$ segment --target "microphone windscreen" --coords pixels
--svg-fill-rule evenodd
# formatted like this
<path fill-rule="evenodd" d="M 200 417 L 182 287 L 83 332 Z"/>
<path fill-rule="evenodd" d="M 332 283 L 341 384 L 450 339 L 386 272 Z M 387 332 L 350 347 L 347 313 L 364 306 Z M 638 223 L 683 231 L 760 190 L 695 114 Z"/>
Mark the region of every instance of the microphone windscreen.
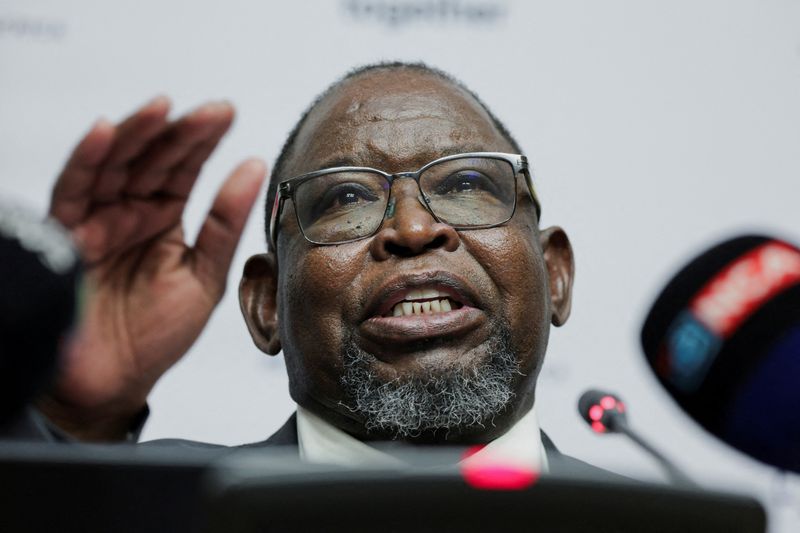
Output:
<path fill-rule="evenodd" d="M 578 411 L 581 416 L 594 431 L 598 433 L 615 432 L 619 431 L 618 423 L 625 421 L 625 405 L 620 398 L 612 393 L 595 389 L 591 389 L 584 392 L 580 397 L 578 403 Z"/>
<path fill-rule="evenodd" d="M 0 207 L 0 304 L 0 423 L 9 421 L 35 394 L 53 374 L 56 369 L 58 355 L 76 319 L 76 299 L 80 274 L 80 265 L 77 254 L 65 230 L 54 221 L 44 221 L 24 209 L 2 203 Z"/>
<path fill-rule="evenodd" d="M 591 422 L 590 411 L 593 406 L 599 405 L 602 398 L 608 394 L 595 389 L 591 389 L 585 391 L 580 397 L 578 403 L 578 412 L 585 421 Z"/>
<path fill-rule="evenodd" d="M 735 238 L 716 245 L 693 260 L 674 276 L 655 301 L 642 328 L 641 340 L 647 360 L 660 382 L 686 412 L 707 430 L 750 456 L 780 468 L 800 472 L 800 249 L 787 242 L 765 236 L 752 235 Z"/>

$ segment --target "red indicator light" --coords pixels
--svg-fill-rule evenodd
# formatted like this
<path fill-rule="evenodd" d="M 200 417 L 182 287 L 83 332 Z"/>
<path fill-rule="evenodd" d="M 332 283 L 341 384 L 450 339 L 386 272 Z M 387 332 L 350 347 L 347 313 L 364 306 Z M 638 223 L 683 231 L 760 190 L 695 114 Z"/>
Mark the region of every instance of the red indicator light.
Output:
<path fill-rule="evenodd" d="M 593 405 L 589 410 L 589 416 L 592 421 L 600 421 L 605 413 L 604 409 L 599 405 Z"/>
<path fill-rule="evenodd" d="M 618 412 L 622 413 L 625 412 L 626 409 L 624 403 L 620 402 L 619 402 L 616 407 Z"/>
<path fill-rule="evenodd" d="M 539 476 L 538 472 L 531 469 L 516 466 L 493 464 L 482 465 L 478 464 L 468 465 L 462 465 L 462 475 L 467 484 L 473 488 L 484 490 L 522 490 L 534 484 Z"/>
<path fill-rule="evenodd" d="M 600 405 L 605 409 L 610 409 L 614 408 L 617 402 L 616 401 L 612 396 L 604 396 L 600 401 Z"/>
<path fill-rule="evenodd" d="M 602 423 L 598 421 L 591 422 L 591 426 L 594 431 L 598 433 L 605 433 L 606 431 L 606 427 Z"/>
<path fill-rule="evenodd" d="M 462 456 L 461 469 L 462 476 L 466 483 L 473 488 L 484 490 L 522 490 L 534 484 L 539 479 L 539 472 L 530 466 L 496 457 L 474 456 L 485 448 L 485 445 L 476 445 L 467 449 Z"/>

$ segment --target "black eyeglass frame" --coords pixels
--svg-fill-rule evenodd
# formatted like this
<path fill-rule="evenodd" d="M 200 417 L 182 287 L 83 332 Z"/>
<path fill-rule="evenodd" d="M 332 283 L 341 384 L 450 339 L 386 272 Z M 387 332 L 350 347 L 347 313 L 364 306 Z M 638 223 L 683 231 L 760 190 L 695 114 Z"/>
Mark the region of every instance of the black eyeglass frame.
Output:
<path fill-rule="evenodd" d="M 514 187 L 514 203 L 509 217 L 500 222 L 483 225 L 449 225 L 457 230 L 487 229 L 503 225 L 513 218 L 517 205 L 517 183 L 516 176 L 521 173 L 525 178 L 526 184 L 537 211 L 537 216 L 541 218 L 541 206 L 535 191 L 527 157 L 523 155 L 497 152 L 468 152 L 442 157 L 428 163 L 415 172 L 388 173 L 375 168 L 351 166 L 334 167 L 318 170 L 288 179 L 279 184 L 270 217 L 268 249 L 277 250 L 277 241 L 278 223 L 285 201 L 290 198 L 294 203 L 294 193 L 297 187 L 307 181 L 324 175 L 342 172 L 369 172 L 383 176 L 389 182 L 389 194 L 386 201 L 386 210 L 391 206 L 391 190 L 394 180 L 402 178 L 412 178 L 416 183 L 426 209 L 437 222 L 443 222 L 434 212 L 429 203 L 429 199 L 422 190 L 419 180 L 422 173 L 432 166 L 445 162 L 460 159 L 480 157 L 501 160 L 510 164 L 513 168 L 515 180 Z M 332 242 L 317 242 L 307 236 L 300 222 L 299 215 L 295 206 L 295 214 L 299 228 L 304 238 L 309 242 L 316 245 L 339 245 L 372 237 L 379 232 L 386 218 L 386 211 L 380 224 L 369 234 L 351 239 Z"/>

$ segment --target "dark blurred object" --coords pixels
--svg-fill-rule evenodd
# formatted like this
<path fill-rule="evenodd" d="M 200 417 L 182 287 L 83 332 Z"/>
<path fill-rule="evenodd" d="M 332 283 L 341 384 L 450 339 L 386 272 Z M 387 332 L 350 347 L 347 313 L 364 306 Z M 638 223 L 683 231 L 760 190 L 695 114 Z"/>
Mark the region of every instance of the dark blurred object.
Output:
<path fill-rule="evenodd" d="M 482 490 L 469 486 L 457 464 L 442 465 L 436 449 L 401 457 L 408 466 L 352 469 L 301 462 L 296 448 L 248 450 L 204 449 L 189 446 L 147 447 L 82 445 L 56 447 L 34 443 L 0 443 L 0 530 L 18 533 L 46 531 L 115 532 L 206 532 L 247 533 L 265 531 L 410 531 L 466 531 L 585 532 L 764 533 L 767 522 L 763 507 L 753 498 L 607 478 L 596 473 L 592 476 L 574 475 L 555 465 L 561 476 L 542 475 L 533 485 L 520 490 Z"/>
<path fill-rule="evenodd" d="M 58 356 L 76 318 L 76 300 L 80 275 L 80 265 L 77 254 L 65 230 L 53 220 L 44 221 L 24 209 L 6 204 L 0 204 L 0 426 L 13 420 L 53 374 L 56 368 Z"/>
<path fill-rule="evenodd" d="M 352 469 L 301 462 L 296 447 L 251 450 L 212 449 L 189 446 L 112 446 L 90 445 L 56 446 L 38 443 L 0 443 L 0 503 L 0 527 L 1 531 L 162 532 L 208 532 L 245 533 L 267 531 L 386 532 L 468 531 L 585 532 L 764 533 L 767 519 L 762 505 L 749 497 L 636 482 L 609 475 L 598 469 L 579 468 L 574 460 L 561 465 L 555 456 L 550 467 L 560 475 L 543 475 L 521 490 L 479 490 L 466 481 L 463 469 L 453 463 L 453 451 L 419 449 L 395 456 L 407 465 Z"/>
<path fill-rule="evenodd" d="M 427 532 L 451 531 L 468 532 L 613 532 L 617 533 L 704 532 L 764 532 L 766 523 L 764 509 L 753 498 L 610 478 L 596 471 L 570 472 L 570 465 L 559 465 L 557 456 L 549 465 L 559 475 L 542 475 L 533 484 L 518 490 L 478 490 L 466 481 L 457 466 L 380 468 L 352 470 L 286 461 L 278 457 L 249 452 L 227 458 L 215 466 L 208 480 L 212 499 L 208 508 L 212 532 L 249 533 L 264 531 L 315 531 L 338 532 L 368 531 Z M 403 459 L 412 465 L 416 462 L 409 457 Z"/>
<path fill-rule="evenodd" d="M 203 496 L 203 477 L 211 461 L 220 456 L 220 451 L 183 448 L 165 450 L 124 445 L 92 445 L 86 444 L 60 445 L 37 443 L 0 442 L 0 529 L 4 532 L 112 532 L 116 533 L 161 532 L 201 532 L 206 519 Z"/>
<path fill-rule="evenodd" d="M 693 260 L 672 279 L 657 299 L 644 324 L 641 337 L 647 359 L 662 384 L 686 412 L 714 435 L 752 457 L 780 468 L 800 472 L 800 249 L 783 241 L 764 236 L 745 236 L 732 239 L 715 246 Z"/>

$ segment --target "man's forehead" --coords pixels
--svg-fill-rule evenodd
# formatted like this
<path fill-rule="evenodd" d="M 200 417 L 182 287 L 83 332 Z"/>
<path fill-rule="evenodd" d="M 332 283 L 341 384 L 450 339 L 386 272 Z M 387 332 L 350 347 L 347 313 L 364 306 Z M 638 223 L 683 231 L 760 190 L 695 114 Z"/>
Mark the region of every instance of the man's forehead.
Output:
<path fill-rule="evenodd" d="M 298 136 L 289 166 L 292 175 L 332 166 L 351 165 L 383 166 L 390 171 L 415 170 L 414 166 L 451 153 L 474 151 L 509 151 L 509 143 L 497 129 L 488 113 L 469 93 L 447 81 L 428 74 L 390 71 L 382 74 L 374 73 L 350 80 L 328 95 L 313 109 Z"/>

